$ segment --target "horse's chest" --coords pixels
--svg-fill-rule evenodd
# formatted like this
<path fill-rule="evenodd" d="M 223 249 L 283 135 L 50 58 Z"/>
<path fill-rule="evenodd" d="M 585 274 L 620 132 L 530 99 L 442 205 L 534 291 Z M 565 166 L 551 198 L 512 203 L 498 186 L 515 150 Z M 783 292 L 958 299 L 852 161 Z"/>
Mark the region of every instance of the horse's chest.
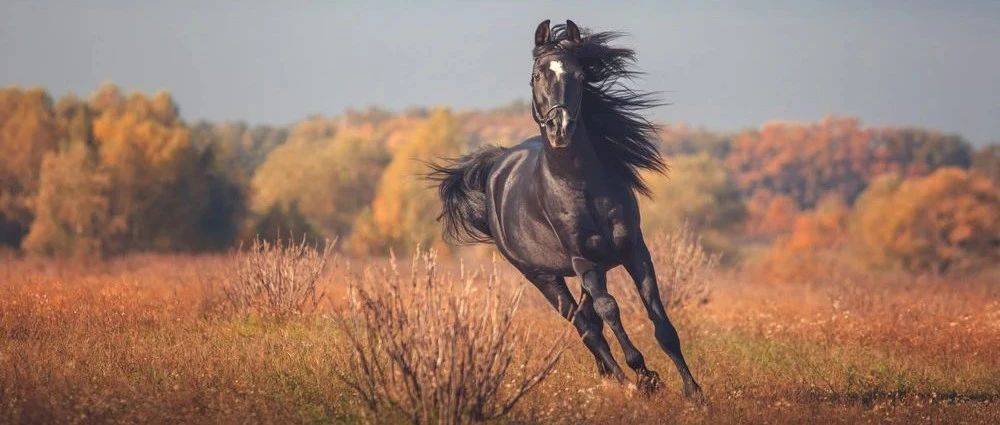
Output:
<path fill-rule="evenodd" d="M 572 254 L 595 258 L 613 258 L 625 244 L 629 233 L 623 215 L 623 209 L 621 205 L 606 198 L 596 198 L 592 199 L 582 199 L 578 203 L 563 205 L 558 208 L 555 220 L 560 223 L 552 225 L 559 234 L 565 246 L 576 252 Z"/>

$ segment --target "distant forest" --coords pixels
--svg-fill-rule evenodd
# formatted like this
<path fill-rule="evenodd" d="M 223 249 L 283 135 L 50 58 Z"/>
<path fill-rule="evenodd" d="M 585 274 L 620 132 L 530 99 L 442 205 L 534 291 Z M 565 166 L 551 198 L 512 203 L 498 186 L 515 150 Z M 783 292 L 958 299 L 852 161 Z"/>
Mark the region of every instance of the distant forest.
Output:
<path fill-rule="evenodd" d="M 420 176 L 426 171 L 423 161 L 455 156 L 483 144 L 513 145 L 537 132 L 525 103 L 484 111 L 455 111 L 439 108 L 390 112 L 374 108 L 330 117 L 310 117 L 287 127 L 253 126 L 242 123 L 185 122 L 169 93 L 127 93 L 108 83 L 84 99 L 69 95 L 55 101 L 42 89 L 7 88 L 0 90 L 0 245 L 12 253 L 51 256 L 111 256 L 134 252 L 198 252 L 227 250 L 257 236 L 273 239 L 290 235 L 320 242 L 337 239 L 339 250 L 358 255 L 384 255 L 389 249 L 408 250 L 417 245 L 436 247 L 445 254 L 456 251 L 441 241 L 436 192 Z M 678 125 L 661 126 L 662 149 L 671 165 L 668 175 L 646 175 L 654 196 L 641 201 L 646 232 L 667 231 L 688 225 L 702 236 L 703 244 L 735 263 L 751 257 L 786 273 L 804 258 L 817 258 L 832 252 L 849 253 L 866 267 L 940 271 L 974 270 L 1000 262 L 1000 145 L 975 148 L 956 135 L 915 127 L 866 127 L 856 118 L 830 116 L 814 123 L 773 121 L 732 134 Z"/>

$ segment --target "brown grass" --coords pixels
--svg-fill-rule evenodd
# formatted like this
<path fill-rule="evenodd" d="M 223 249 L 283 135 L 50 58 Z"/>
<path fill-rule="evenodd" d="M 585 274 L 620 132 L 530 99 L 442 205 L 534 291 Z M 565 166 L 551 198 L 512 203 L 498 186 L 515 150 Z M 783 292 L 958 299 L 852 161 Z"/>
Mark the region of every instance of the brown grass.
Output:
<path fill-rule="evenodd" d="M 957 278 L 897 274 L 818 277 L 790 284 L 767 282 L 739 270 L 712 274 L 710 303 L 670 311 L 681 335 L 687 357 L 710 402 L 704 405 L 688 403 L 680 395 L 678 380 L 667 357 L 657 350 L 646 315 L 636 311 L 624 315 L 625 325 L 650 365 L 667 380 L 664 390 L 648 397 L 596 376 L 591 355 L 573 339 L 551 375 L 520 400 L 502 422 L 537 423 L 875 423 L 996 423 L 1000 408 L 1000 277 L 996 273 Z M 348 308 L 347 282 L 371 288 L 384 287 L 383 259 L 343 259 L 316 280 L 317 289 L 329 294 L 313 312 L 278 321 L 257 315 L 219 314 L 214 306 L 223 299 L 219 284 L 233 265 L 229 257 L 137 256 L 91 264 L 7 258 L 0 266 L 0 423 L 184 422 L 188 423 L 303 422 L 356 422 L 369 418 L 363 400 L 336 376 L 345 374 L 345 346 L 351 340 L 336 323 L 334 312 Z M 541 354 L 570 328 L 529 285 L 513 326 L 529 326 L 534 338 L 524 344 Z M 622 301 L 635 291 L 622 272 L 613 273 L 612 293 Z M 522 285 L 514 272 L 501 263 L 496 273 L 502 285 Z M 442 296 L 466 299 L 465 286 L 444 286 Z M 460 265 L 442 261 L 442 275 L 460 276 Z M 505 383 L 531 374 L 514 370 Z"/>

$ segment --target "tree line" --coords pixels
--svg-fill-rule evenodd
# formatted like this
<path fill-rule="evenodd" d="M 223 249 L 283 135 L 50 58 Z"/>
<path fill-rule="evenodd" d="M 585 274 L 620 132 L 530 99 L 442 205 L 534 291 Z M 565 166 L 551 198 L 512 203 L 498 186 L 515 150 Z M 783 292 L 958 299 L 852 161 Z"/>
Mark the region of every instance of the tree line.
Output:
<path fill-rule="evenodd" d="M 44 90 L 13 87 L 0 90 L 0 245 L 25 253 L 58 256 L 116 255 L 138 251 L 215 251 L 228 249 L 256 236 L 276 239 L 288 234 L 320 241 L 337 239 L 342 249 L 359 254 L 384 254 L 390 249 L 409 249 L 418 244 L 449 250 L 440 240 L 435 192 L 421 177 L 425 161 L 458 155 L 483 143 L 513 144 L 537 132 L 522 102 L 483 112 L 417 108 L 396 113 L 371 108 L 331 117 L 310 117 L 287 127 L 183 121 L 170 94 L 127 93 L 108 83 L 84 99 L 69 95 L 54 101 Z M 814 123 L 771 122 L 754 129 L 728 134 L 676 125 L 662 127 L 662 148 L 672 165 L 669 175 L 646 175 L 655 197 L 642 201 L 644 225 L 649 232 L 688 224 L 701 233 L 707 246 L 736 258 L 747 244 L 762 243 L 800 250 L 806 221 L 831 208 L 849 211 L 832 234 L 851 239 L 852 250 L 877 250 L 879 261 L 916 269 L 968 267 L 996 260 L 1000 245 L 998 186 L 1000 151 L 995 144 L 976 150 L 958 136 L 920 128 L 870 128 L 851 118 L 829 117 Z"/>

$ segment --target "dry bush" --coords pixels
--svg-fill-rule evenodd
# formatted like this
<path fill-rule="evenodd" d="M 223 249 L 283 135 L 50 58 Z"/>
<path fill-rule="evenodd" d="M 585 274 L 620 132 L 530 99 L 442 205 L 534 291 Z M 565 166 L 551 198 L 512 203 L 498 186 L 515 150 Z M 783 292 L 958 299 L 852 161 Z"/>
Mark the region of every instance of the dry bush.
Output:
<path fill-rule="evenodd" d="M 719 254 L 710 254 L 702 246 L 700 237 L 696 235 L 689 225 L 684 225 L 674 232 L 658 235 L 651 239 L 649 248 L 656 270 L 658 279 L 664 290 L 663 302 L 671 309 L 685 309 L 708 303 L 710 294 L 710 275 L 719 263 L 720 258 Z"/>
<path fill-rule="evenodd" d="M 393 257 L 388 267 L 368 268 L 370 274 L 353 283 L 348 308 L 338 321 L 349 342 L 345 345 L 347 364 L 342 368 L 341 379 L 359 395 L 368 411 L 378 420 L 399 419 L 400 414 L 412 423 L 454 424 L 493 419 L 505 415 L 525 394 L 551 374 L 562 353 L 562 337 L 552 344 L 542 344 L 514 320 L 522 294 L 521 290 L 504 290 L 498 286 L 498 272 L 468 274 L 462 271 L 456 280 L 440 275 L 434 252 L 422 253 L 418 250 L 414 257 L 409 276 L 403 278 Z"/>
<path fill-rule="evenodd" d="M 222 288 L 229 306 L 237 312 L 254 313 L 269 316 L 282 317 L 315 311 L 324 293 L 317 288 L 317 282 L 326 270 L 332 254 L 332 242 L 326 244 L 321 248 L 317 248 L 307 243 L 305 238 L 298 242 L 286 241 L 269 241 L 258 238 L 254 240 L 249 249 L 236 251 L 234 255 L 234 267 L 231 280 Z"/>

